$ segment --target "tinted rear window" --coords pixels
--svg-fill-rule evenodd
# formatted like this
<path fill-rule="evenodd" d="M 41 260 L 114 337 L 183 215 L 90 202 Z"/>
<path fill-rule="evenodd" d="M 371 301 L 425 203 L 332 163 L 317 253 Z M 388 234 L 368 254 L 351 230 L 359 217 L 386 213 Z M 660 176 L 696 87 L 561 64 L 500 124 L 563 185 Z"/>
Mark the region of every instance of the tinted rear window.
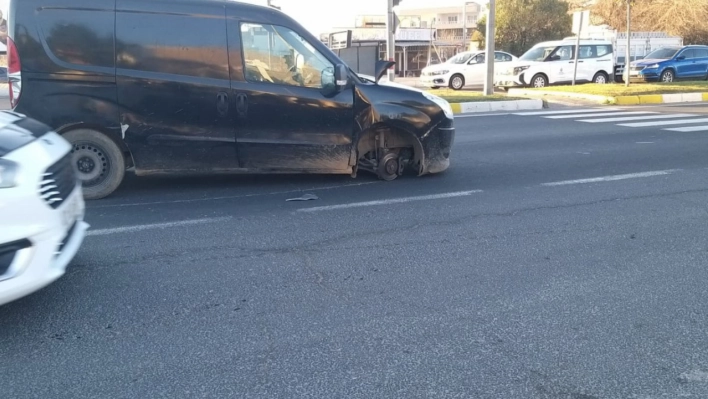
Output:
<path fill-rule="evenodd" d="M 119 45 L 117 50 L 118 68 L 150 72 L 156 72 L 187 76 L 223 79 L 229 79 L 226 31 L 224 16 L 159 14 L 136 12 L 117 12 L 116 17 L 116 34 Z"/>
<path fill-rule="evenodd" d="M 39 11 L 38 16 L 39 28 L 52 55 L 61 62 L 82 66 L 113 67 L 115 63 L 114 54 L 114 14 L 112 9 L 103 11 L 97 10 L 57 9 L 46 8 Z"/>

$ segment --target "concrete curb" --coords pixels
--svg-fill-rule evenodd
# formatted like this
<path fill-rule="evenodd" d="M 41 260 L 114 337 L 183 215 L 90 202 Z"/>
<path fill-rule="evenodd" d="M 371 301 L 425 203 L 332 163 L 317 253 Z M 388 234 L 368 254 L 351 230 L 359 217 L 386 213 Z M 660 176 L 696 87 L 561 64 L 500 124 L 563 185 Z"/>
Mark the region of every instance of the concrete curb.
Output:
<path fill-rule="evenodd" d="M 601 104 L 616 105 L 664 104 L 690 102 L 708 102 L 708 93 L 681 93 L 661 94 L 647 95 L 625 96 L 606 96 L 574 93 L 547 91 L 540 91 L 524 89 L 509 89 L 509 95 L 514 96 L 543 97 L 551 96 L 586 100 L 596 102 Z"/>
<path fill-rule="evenodd" d="M 494 101 L 482 102 L 475 102 L 453 103 L 450 104 L 454 114 L 463 114 L 489 112 L 503 111 L 532 110 L 542 109 L 547 106 L 542 99 L 529 99 L 525 100 Z"/>
<path fill-rule="evenodd" d="M 630 96 L 608 97 L 608 104 L 625 105 L 652 104 L 665 104 L 691 102 L 701 102 L 708 101 L 708 93 L 675 93 L 671 94 L 646 95 Z"/>

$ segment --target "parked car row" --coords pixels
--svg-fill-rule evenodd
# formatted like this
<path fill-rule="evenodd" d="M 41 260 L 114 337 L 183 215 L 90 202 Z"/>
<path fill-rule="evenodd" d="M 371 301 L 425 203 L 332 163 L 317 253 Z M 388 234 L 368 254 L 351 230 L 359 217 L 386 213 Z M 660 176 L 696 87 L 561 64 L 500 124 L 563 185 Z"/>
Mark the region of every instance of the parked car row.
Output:
<path fill-rule="evenodd" d="M 620 81 L 628 78 L 635 82 L 672 82 L 678 79 L 708 79 L 708 46 L 692 46 L 664 47 L 654 51 L 642 58 L 632 56 L 629 71 L 617 67 L 612 42 L 605 40 L 580 40 L 576 63 L 577 38 L 538 43 L 519 58 L 505 52 L 496 51 L 494 86 L 503 89 L 515 87 L 531 87 L 538 88 L 559 84 L 569 84 L 574 80 L 578 83 L 592 83 L 601 84 Z M 486 72 L 485 52 L 462 52 L 444 63 L 427 67 L 423 71 L 420 81 L 423 86 L 435 89 L 443 87 L 460 90 L 467 86 L 482 85 Z M 624 57 L 616 57 L 624 62 Z"/>

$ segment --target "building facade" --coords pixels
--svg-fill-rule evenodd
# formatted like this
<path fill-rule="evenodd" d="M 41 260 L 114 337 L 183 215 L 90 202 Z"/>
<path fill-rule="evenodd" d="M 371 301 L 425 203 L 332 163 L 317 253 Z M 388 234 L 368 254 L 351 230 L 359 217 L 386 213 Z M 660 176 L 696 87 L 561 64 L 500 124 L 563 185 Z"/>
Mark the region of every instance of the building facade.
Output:
<path fill-rule="evenodd" d="M 464 7 L 462 1 L 459 7 L 428 8 L 422 9 L 398 9 L 396 13 L 400 22 L 395 36 L 396 46 L 395 56 L 397 76 L 419 76 L 421 70 L 427 65 L 443 61 L 462 51 L 469 49 L 472 35 L 477 27 L 477 22 L 481 16 L 481 7 L 478 3 L 467 2 Z M 341 49 L 347 43 L 347 32 L 351 34 L 351 47 L 377 46 L 379 50 L 379 59 L 386 59 L 386 15 L 360 15 L 355 18 L 353 27 L 335 28 L 321 36 L 321 40 L 334 49 Z"/>

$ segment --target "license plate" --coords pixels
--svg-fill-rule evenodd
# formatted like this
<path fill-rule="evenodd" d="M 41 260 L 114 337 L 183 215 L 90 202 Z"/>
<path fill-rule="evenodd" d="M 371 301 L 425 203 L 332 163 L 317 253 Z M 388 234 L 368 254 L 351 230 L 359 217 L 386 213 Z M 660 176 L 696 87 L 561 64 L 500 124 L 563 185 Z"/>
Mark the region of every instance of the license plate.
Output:
<path fill-rule="evenodd" d="M 61 220 L 64 230 L 68 230 L 75 222 L 80 216 L 82 211 L 82 200 L 81 195 L 73 194 L 63 208 L 61 212 Z"/>

